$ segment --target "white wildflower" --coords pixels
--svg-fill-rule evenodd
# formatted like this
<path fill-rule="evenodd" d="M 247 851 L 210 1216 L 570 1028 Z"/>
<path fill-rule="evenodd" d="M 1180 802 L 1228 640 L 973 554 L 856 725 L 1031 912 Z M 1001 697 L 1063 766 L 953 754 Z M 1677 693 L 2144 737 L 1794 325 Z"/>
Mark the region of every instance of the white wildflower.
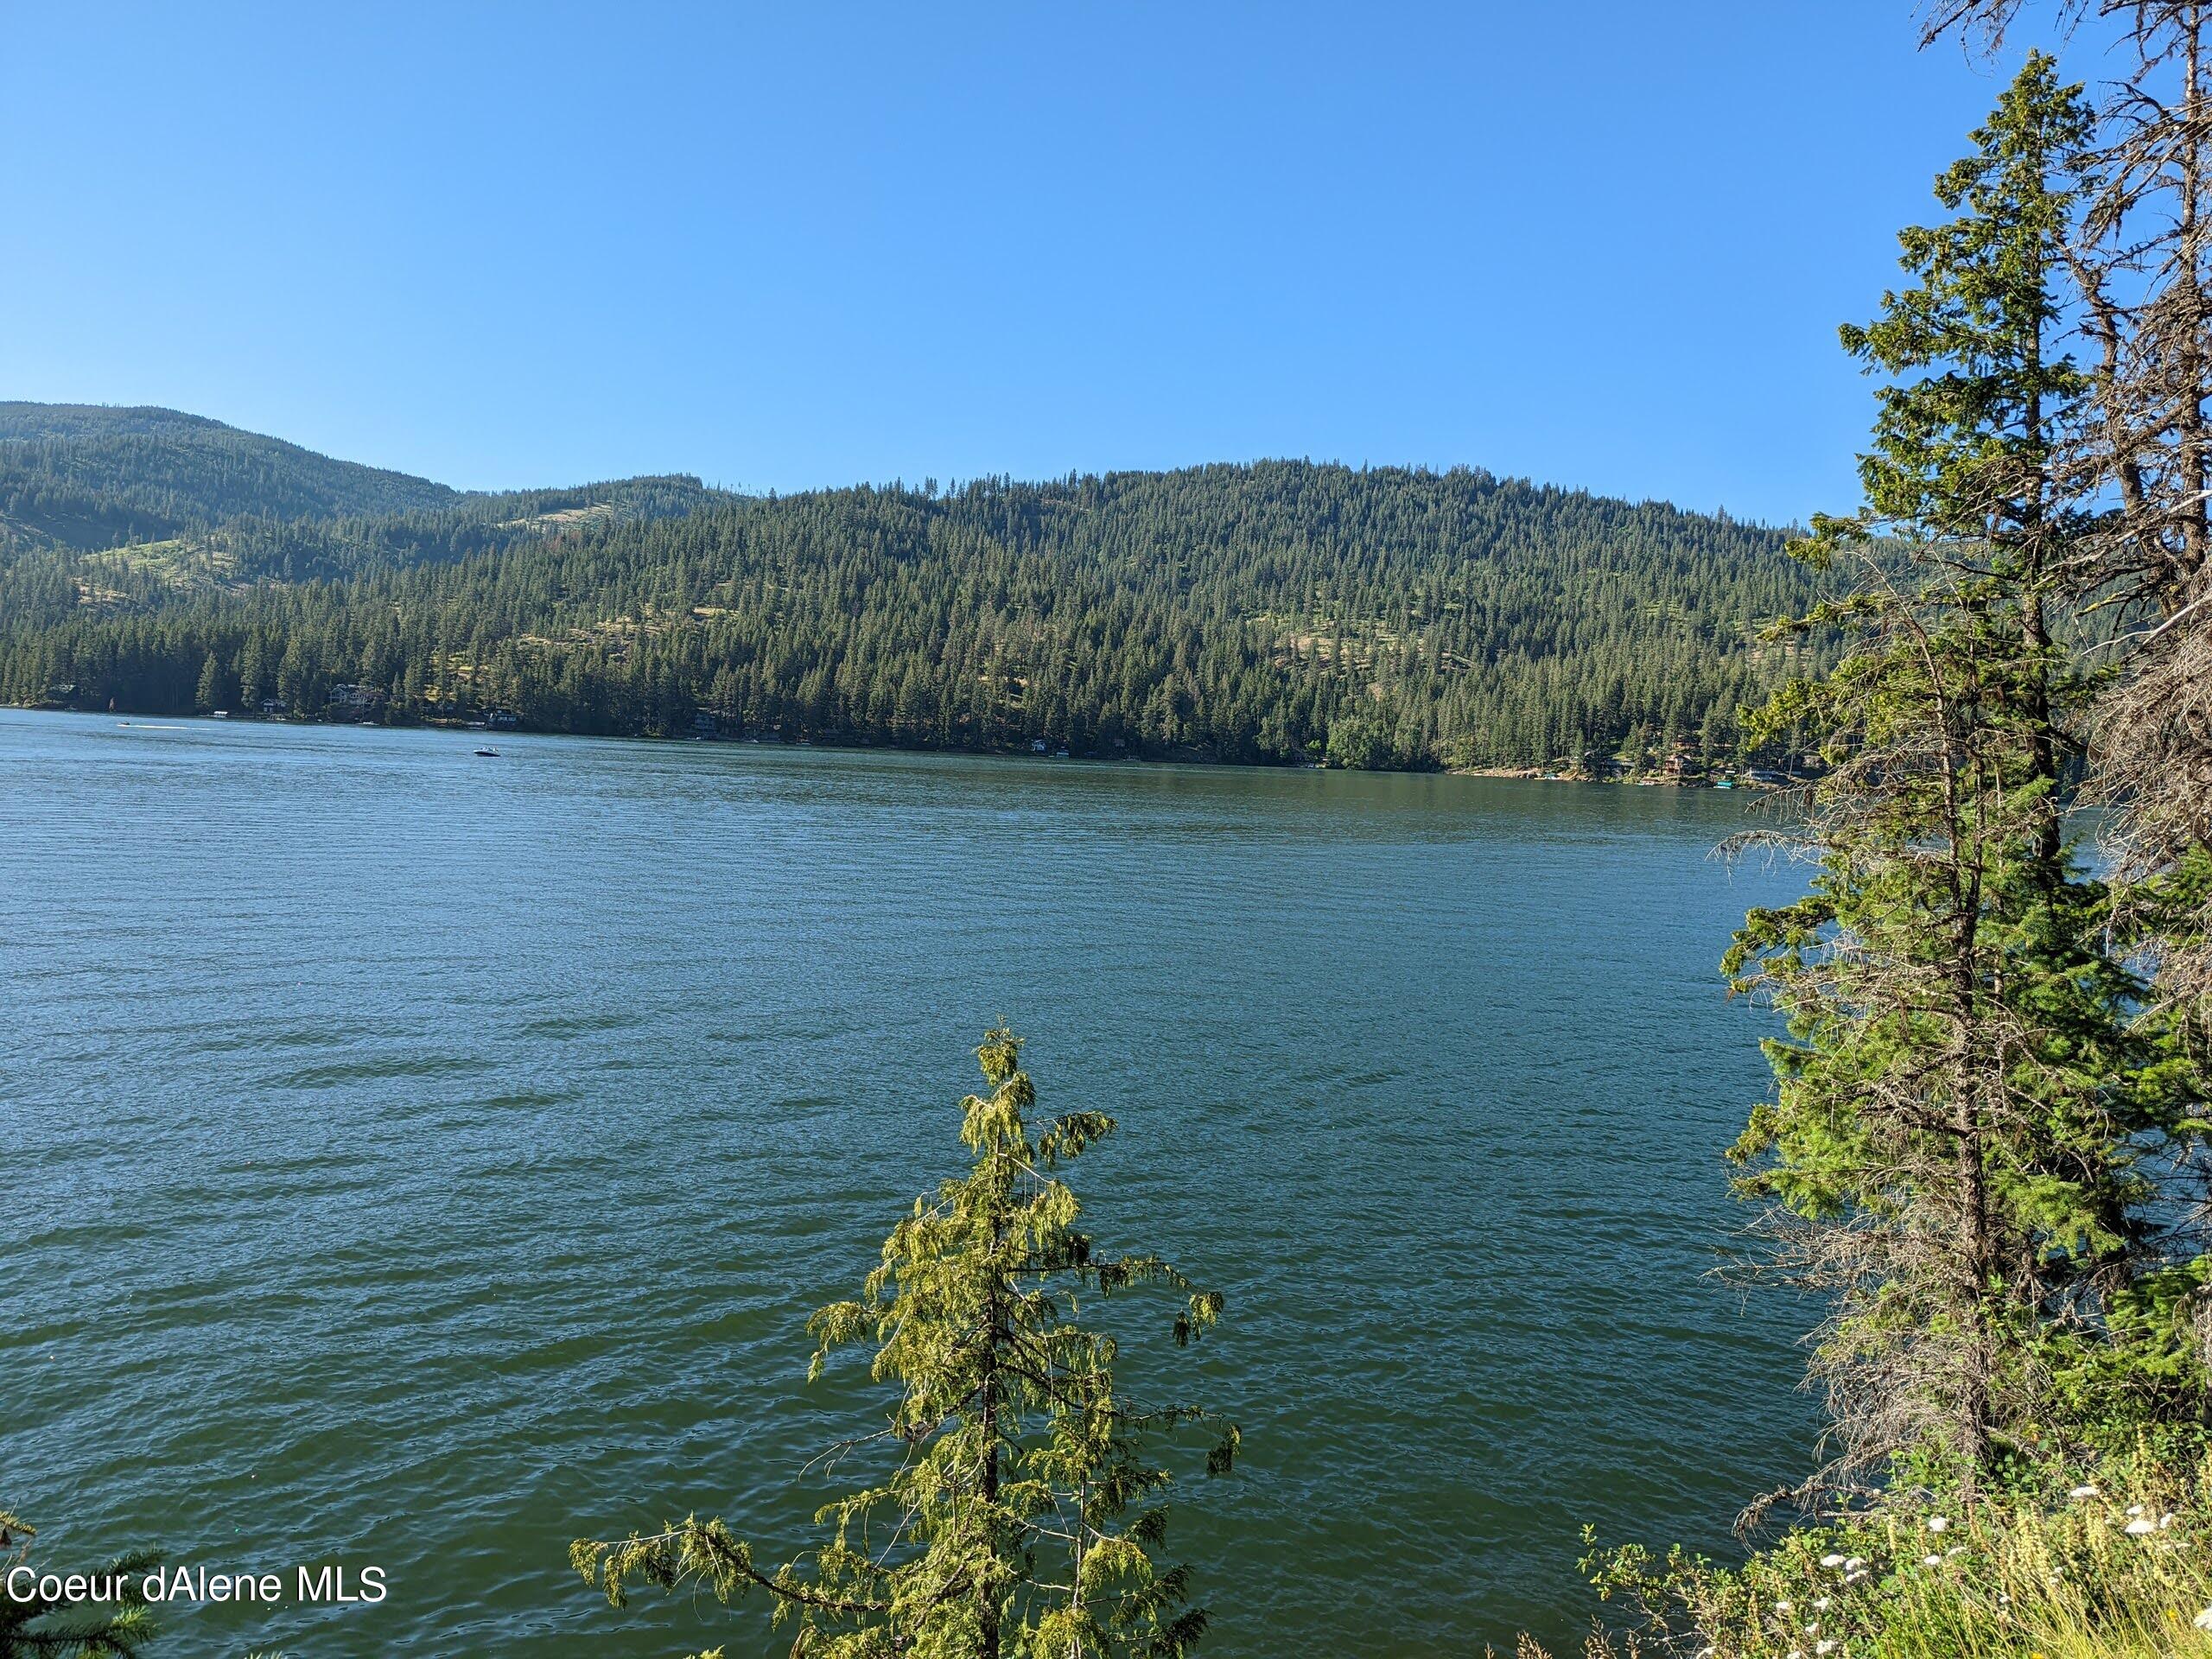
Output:
<path fill-rule="evenodd" d="M 2149 1535 L 2158 1530 L 2156 1523 L 2145 1516 L 2139 1516 L 2127 1522 L 2125 1530 L 2130 1535 L 2142 1536 Z"/>
<path fill-rule="evenodd" d="M 1831 1604 L 1831 1598 L 1824 1595 L 1815 1599 L 1812 1605 L 1818 1611 L 1826 1611 Z"/>
<path fill-rule="evenodd" d="M 1834 1652 L 1838 1644 L 1834 1639 L 1821 1641 L 1815 1644 L 1815 1655 L 1825 1656 Z"/>
<path fill-rule="evenodd" d="M 1929 1554 L 1923 1558 L 1923 1566 L 1933 1567 L 1941 1566 L 1944 1559 L 1942 1555 L 1936 1554 Z"/>
<path fill-rule="evenodd" d="M 1955 1558 L 1967 1553 L 1967 1548 L 1963 1546 L 1955 1546 L 1945 1552 L 1945 1559 L 1951 1559 Z"/>
<path fill-rule="evenodd" d="M 1788 1599 L 1780 1599 L 1776 1602 L 1775 1606 L 1777 1611 L 1787 1613 L 1793 1610 L 1793 1603 Z"/>
<path fill-rule="evenodd" d="M 2162 1530 L 2168 1529 L 2174 1523 L 2176 1517 L 2171 1512 L 2162 1514 L 2158 1522 L 2158 1528 Z"/>
<path fill-rule="evenodd" d="M 2193 1622 L 2196 1628 L 2212 1632 L 2212 1606 L 2207 1606 L 2196 1616 Z"/>
<path fill-rule="evenodd" d="M 1843 1582 L 1847 1586 L 1866 1580 L 1870 1575 L 1865 1569 L 1846 1573 Z"/>
<path fill-rule="evenodd" d="M 1926 1522 L 1928 1529 L 1933 1532 L 1941 1532 L 1946 1529 L 1948 1524 L 1948 1519 L 1943 1516 L 1938 1515 L 1929 1517 Z"/>
<path fill-rule="evenodd" d="M 2129 1517 L 2137 1517 L 2144 1515 L 2144 1506 L 2140 1504 L 2136 1504 L 2128 1507 L 2125 1512 Z"/>
<path fill-rule="evenodd" d="M 1821 1557 L 1820 1564 L 1822 1567 L 1833 1569 L 1846 1567 L 1847 1557 L 1840 1553 L 1832 1553 Z"/>
<path fill-rule="evenodd" d="M 2071 1489 L 2068 1494 L 2069 1497 L 2076 1500 L 2092 1498 L 2099 1496 L 2098 1488 L 2093 1484 L 2085 1484 Z"/>
<path fill-rule="evenodd" d="M 1863 1558 L 1853 1556 L 1845 1560 L 1844 1566 L 1847 1573 L 1855 1573 L 1866 1568 L 1867 1561 Z"/>

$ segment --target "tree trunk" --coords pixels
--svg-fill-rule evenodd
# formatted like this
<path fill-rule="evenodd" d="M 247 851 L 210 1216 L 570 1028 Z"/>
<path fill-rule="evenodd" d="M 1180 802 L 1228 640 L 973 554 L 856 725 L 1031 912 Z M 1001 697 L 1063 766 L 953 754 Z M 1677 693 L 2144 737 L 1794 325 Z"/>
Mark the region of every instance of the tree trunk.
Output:
<path fill-rule="evenodd" d="M 1000 1450 L 998 1435 L 997 1360 L 1010 1344 L 1002 1284 L 995 1281 L 987 1306 L 988 1340 L 982 1389 L 981 1424 L 984 1440 L 983 1461 L 979 1481 L 979 1495 L 988 1510 L 996 1508 L 1000 1485 Z M 994 1520 L 989 1544 L 992 1560 L 978 1589 L 979 1659 L 1001 1659 L 1002 1642 L 999 1587 L 996 1573 L 996 1527 Z M 992 1226 L 993 1271 L 997 1274 L 1007 1229 L 1003 1217 L 995 1215 Z"/>
<path fill-rule="evenodd" d="M 2177 588 L 2186 588 L 2191 577 L 2206 565 L 2208 486 L 2212 486 L 2212 442 L 2208 442 L 2204 407 L 2205 367 L 2201 333 L 2209 308 L 2203 289 L 2202 249 L 2204 180 L 2203 103 L 2202 80 L 2204 20 L 2202 6 L 2190 6 L 2186 18 L 2183 175 L 2177 250 L 2186 268 L 2188 330 L 2184 369 L 2186 392 L 2181 406 L 2183 474 L 2190 493 L 2183 525 L 2184 573 Z"/>
<path fill-rule="evenodd" d="M 1990 1441 L 1989 1338 L 1985 1304 L 1989 1253 L 1986 1172 L 1971 1091 L 1961 1094 L 1956 1118 L 1955 1173 L 1961 1210 L 1958 1247 L 1965 1344 L 1959 1402 L 1961 1449 L 1965 1463 L 1963 1488 L 1971 1497 L 1979 1473 L 1987 1462 Z"/>

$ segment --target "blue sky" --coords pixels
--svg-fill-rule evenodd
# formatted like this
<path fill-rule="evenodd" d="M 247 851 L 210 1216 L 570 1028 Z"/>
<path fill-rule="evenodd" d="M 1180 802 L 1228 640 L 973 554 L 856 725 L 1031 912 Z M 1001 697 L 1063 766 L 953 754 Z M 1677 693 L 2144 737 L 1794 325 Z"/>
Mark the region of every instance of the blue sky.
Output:
<path fill-rule="evenodd" d="M 1866 316 L 1894 273 L 1894 228 L 1928 213 L 1928 187 L 2018 63 L 1916 48 L 1910 0 L 1585 0 L 1580 3 L 836 3 L 44 4 L 13 0 L 0 76 L 8 206 L 0 235 L 0 397 L 168 404 L 467 487 L 505 487 L 674 470 L 746 488 L 1159 467 L 1266 455 L 1457 464 L 1776 520 L 1850 505 L 1869 390 L 1834 344 L 1836 322 Z M 2107 66 L 2077 49 L 2069 69 L 2094 80 Z"/>

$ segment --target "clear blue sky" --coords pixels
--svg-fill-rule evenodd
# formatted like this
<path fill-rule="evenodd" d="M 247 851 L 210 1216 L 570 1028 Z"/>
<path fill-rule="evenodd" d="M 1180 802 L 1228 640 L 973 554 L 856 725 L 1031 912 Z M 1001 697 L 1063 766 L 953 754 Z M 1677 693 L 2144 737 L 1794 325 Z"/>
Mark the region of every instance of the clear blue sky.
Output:
<path fill-rule="evenodd" d="M 1268 455 L 1458 464 L 1777 520 L 1850 505 L 1868 388 L 1834 346 L 1834 324 L 1866 316 L 1895 269 L 1893 238 L 2010 74 L 1948 47 L 1916 51 L 1910 0 L 1260 3 L 728 3 L 10 4 L 0 82 L 6 173 L 0 247 L 0 397 L 168 404 L 470 488 L 681 470 L 741 488 L 1154 467 Z"/>

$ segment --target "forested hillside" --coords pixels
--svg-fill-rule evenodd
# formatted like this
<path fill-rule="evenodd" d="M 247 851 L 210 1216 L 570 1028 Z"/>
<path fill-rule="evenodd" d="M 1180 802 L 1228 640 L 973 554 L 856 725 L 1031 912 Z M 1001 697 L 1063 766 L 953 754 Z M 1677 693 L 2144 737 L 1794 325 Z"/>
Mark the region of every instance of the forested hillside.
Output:
<path fill-rule="evenodd" d="M 17 560 L 0 578 L 0 692 L 11 700 L 174 714 L 281 701 L 296 715 L 326 710 L 334 685 L 364 687 L 382 720 L 512 714 L 531 728 L 602 733 L 718 733 L 970 748 L 1028 747 L 1404 767 L 1554 763 L 1594 748 L 1655 755 L 1678 743 L 1731 755 L 1738 705 L 1758 699 L 1782 664 L 1754 636 L 1762 622 L 1806 604 L 1808 578 L 1783 555 L 1777 531 L 1485 475 L 1271 462 L 1022 484 L 990 479 L 951 490 L 863 487 L 760 499 L 716 495 L 682 479 L 528 497 L 466 498 L 448 511 L 286 524 L 264 517 L 168 545 Z"/>
<path fill-rule="evenodd" d="M 461 499 L 460 493 L 423 479 L 332 459 L 278 440 L 238 430 L 214 421 L 162 409 L 0 403 L 0 545 L 103 548 L 133 540 L 151 540 L 248 514 L 282 520 L 391 513 L 448 505 Z"/>

